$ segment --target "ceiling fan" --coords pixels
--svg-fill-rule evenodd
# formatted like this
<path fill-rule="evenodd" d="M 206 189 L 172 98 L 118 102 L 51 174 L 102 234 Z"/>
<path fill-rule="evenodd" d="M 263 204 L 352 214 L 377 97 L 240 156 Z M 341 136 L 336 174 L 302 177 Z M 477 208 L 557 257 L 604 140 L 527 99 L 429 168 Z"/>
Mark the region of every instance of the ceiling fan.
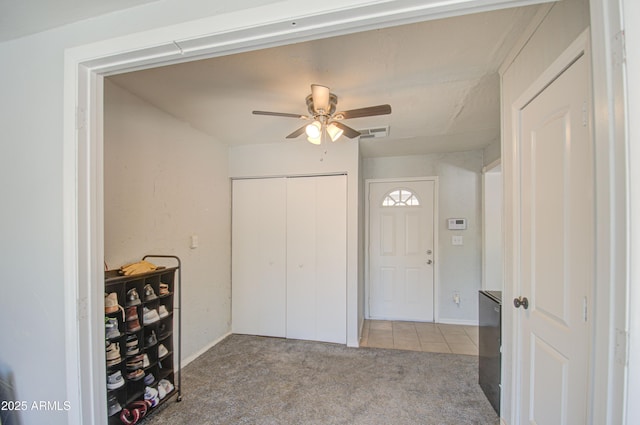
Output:
<path fill-rule="evenodd" d="M 333 142 L 343 135 L 349 138 L 358 137 L 361 133 L 340 122 L 347 119 L 391 114 L 391 106 L 387 104 L 336 112 L 336 107 L 338 99 L 336 95 L 330 92 L 328 87 L 315 84 L 311 84 L 311 94 L 306 97 L 306 102 L 309 115 L 263 111 L 253 111 L 253 114 L 294 118 L 313 121 L 309 124 L 302 126 L 290 134 L 285 138 L 292 139 L 306 133 L 308 141 L 317 145 L 321 144 L 325 132 Z"/>

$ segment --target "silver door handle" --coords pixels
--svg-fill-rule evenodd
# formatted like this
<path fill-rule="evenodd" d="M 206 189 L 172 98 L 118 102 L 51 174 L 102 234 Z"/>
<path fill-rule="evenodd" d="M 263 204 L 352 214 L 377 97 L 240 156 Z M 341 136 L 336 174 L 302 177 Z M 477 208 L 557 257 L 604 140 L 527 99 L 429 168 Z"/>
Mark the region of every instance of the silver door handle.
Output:
<path fill-rule="evenodd" d="M 527 298 L 525 297 L 520 297 L 518 298 L 514 298 L 514 306 L 515 308 L 519 308 L 521 306 L 526 310 L 529 306 L 529 302 Z"/>

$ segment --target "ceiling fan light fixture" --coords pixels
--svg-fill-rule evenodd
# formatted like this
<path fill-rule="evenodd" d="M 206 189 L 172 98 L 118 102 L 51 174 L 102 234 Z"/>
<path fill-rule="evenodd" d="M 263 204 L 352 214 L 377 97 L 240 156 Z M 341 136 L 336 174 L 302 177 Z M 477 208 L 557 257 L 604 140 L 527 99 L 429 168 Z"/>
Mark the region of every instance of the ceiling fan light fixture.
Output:
<path fill-rule="evenodd" d="M 329 135 L 332 141 L 334 142 L 339 138 L 341 137 L 344 132 L 344 130 L 338 127 L 335 123 L 332 123 L 327 126 L 327 132 Z"/>
<path fill-rule="evenodd" d="M 320 145 L 322 141 L 321 137 L 319 135 L 317 138 L 307 137 L 307 141 L 315 145 Z"/>
<path fill-rule="evenodd" d="M 305 131 L 309 139 L 319 139 L 321 134 L 322 125 L 319 121 L 315 120 L 311 124 L 307 125 Z"/>
<path fill-rule="evenodd" d="M 316 113 L 317 112 L 323 111 L 324 113 L 328 113 L 330 108 L 330 90 L 328 87 L 320 85 L 312 84 L 311 86 L 313 105 Z"/>

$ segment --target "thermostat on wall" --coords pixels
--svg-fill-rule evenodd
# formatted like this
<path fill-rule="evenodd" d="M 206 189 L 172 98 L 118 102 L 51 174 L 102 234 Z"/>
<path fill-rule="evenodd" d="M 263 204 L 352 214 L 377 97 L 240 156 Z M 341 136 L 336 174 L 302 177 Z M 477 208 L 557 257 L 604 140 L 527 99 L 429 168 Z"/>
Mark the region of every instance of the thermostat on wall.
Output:
<path fill-rule="evenodd" d="M 448 221 L 448 229 L 451 230 L 464 230 L 467 228 L 466 219 L 462 218 L 449 218 Z"/>

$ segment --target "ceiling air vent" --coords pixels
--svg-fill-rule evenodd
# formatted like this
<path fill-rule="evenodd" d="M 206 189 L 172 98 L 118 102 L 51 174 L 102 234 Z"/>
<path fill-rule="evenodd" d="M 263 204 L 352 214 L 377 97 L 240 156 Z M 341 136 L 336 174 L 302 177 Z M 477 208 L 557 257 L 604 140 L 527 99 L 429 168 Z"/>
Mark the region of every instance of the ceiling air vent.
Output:
<path fill-rule="evenodd" d="M 361 134 L 359 139 L 365 139 L 380 138 L 385 137 L 389 135 L 389 126 L 385 126 L 383 127 L 379 127 L 366 129 L 358 130 Z"/>

